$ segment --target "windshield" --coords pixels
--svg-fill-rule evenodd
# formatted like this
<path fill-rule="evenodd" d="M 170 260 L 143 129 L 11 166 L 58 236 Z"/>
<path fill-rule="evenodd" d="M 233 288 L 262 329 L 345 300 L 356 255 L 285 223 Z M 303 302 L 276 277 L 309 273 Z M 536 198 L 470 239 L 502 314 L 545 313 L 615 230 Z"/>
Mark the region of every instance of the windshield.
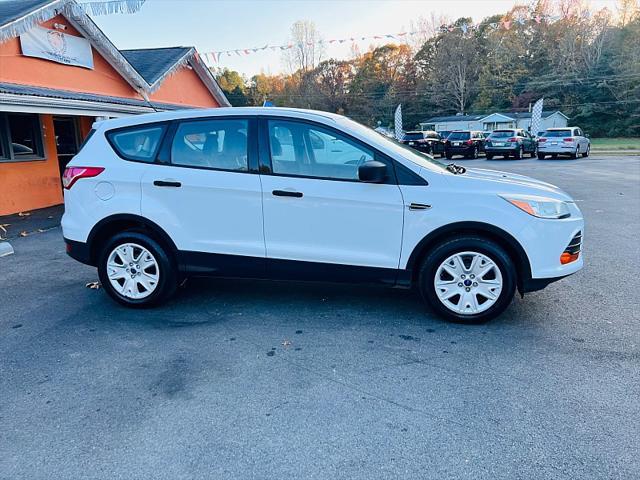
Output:
<path fill-rule="evenodd" d="M 511 137 L 515 135 L 515 131 L 511 130 L 498 130 L 493 132 L 490 136 L 490 138 L 506 138 Z"/>
<path fill-rule="evenodd" d="M 382 144 L 387 148 L 413 163 L 431 170 L 442 171 L 448 171 L 445 164 L 435 160 L 429 155 L 418 151 L 390 137 L 382 136 L 370 128 L 346 117 L 343 117 L 339 120 L 344 123 L 350 128 L 356 131 L 365 138 L 374 144 Z"/>
<path fill-rule="evenodd" d="M 572 135 L 571 130 L 567 129 L 568 130 L 549 130 L 545 132 L 544 132 L 543 136 L 546 137 L 556 138 L 557 137 L 568 137 Z"/>
<path fill-rule="evenodd" d="M 405 141 L 406 140 L 416 140 L 423 139 L 425 135 L 421 132 L 406 132 L 404 136 Z"/>
<path fill-rule="evenodd" d="M 470 139 L 470 132 L 453 132 L 449 135 L 448 140 L 466 140 Z"/>

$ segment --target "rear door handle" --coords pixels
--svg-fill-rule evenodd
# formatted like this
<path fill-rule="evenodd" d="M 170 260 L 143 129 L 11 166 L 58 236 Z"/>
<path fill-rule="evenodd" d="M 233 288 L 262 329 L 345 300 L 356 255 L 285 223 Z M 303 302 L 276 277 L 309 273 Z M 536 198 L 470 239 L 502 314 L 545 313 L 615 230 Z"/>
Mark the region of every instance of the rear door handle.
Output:
<path fill-rule="evenodd" d="M 272 193 L 275 196 L 292 197 L 299 198 L 303 197 L 303 193 L 294 191 L 277 190 L 273 190 Z"/>
<path fill-rule="evenodd" d="M 178 188 L 181 187 L 181 182 L 176 181 L 160 180 L 156 180 L 153 182 L 154 186 L 163 187 L 174 187 Z"/>

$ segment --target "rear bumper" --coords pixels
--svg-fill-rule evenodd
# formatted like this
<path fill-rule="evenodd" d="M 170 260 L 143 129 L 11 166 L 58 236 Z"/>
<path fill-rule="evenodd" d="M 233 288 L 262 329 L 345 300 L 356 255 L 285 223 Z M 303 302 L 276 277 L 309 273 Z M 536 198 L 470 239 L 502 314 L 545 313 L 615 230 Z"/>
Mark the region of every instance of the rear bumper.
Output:
<path fill-rule="evenodd" d="M 575 144 L 557 145 L 553 145 L 539 144 L 538 148 L 538 152 L 542 154 L 563 154 L 568 155 L 573 154 L 576 150 L 577 146 Z"/>
<path fill-rule="evenodd" d="M 474 150 L 474 146 L 467 146 L 463 147 L 448 147 L 444 150 L 446 154 L 455 155 L 468 155 L 472 154 Z"/>
<path fill-rule="evenodd" d="M 91 252 L 89 247 L 87 243 L 81 242 L 76 241 L 65 238 L 64 240 L 66 245 L 66 253 L 72 258 L 84 264 L 88 265 L 95 266 L 92 260 L 91 256 Z"/>
<path fill-rule="evenodd" d="M 504 154 L 512 154 L 518 151 L 518 147 L 485 147 L 485 152 L 489 154 L 499 155 Z"/>

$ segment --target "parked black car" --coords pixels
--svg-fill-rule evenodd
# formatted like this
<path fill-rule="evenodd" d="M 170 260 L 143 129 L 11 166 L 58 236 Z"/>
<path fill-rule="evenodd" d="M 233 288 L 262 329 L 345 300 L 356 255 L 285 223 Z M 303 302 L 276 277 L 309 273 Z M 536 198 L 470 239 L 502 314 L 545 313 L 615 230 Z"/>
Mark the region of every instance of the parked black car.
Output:
<path fill-rule="evenodd" d="M 437 155 L 444 156 L 444 140 L 439 134 L 434 131 L 411 131 L 405 133 L 402 143 L 403 143 L 417 150 L 434 156 Z"/>
<path fill-rule="evenodd" d="M 445 154 L 447 159 L 451 159 L 455 155 L 461 155 L 467 158 L 478 158 L 480 152 L 484 152 L 484 139 L 483 132 L 479 131 L 453 131 L 448 136 L 445 143 Z"/>
<path fill-rule="evenodd" d="M 505 159 L 511 157 L 518 159 L 523 158 L 526 153 L 530 154 L 532 158 L 537 156 L 537 141 L 526 130 L 520 129 L 500 129 L 492 132 L 485 142 L 485 150 L 487 159 L 491 159 L 495 156 L 503 156 Z"/>

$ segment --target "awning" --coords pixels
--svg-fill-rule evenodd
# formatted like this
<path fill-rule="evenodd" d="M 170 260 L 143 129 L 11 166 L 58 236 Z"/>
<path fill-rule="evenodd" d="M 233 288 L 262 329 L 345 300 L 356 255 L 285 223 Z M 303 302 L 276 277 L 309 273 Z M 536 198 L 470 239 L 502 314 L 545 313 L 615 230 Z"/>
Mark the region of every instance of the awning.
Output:
<path fill-rule="evenodd" d="M 8 83 L 0 83 L 0 111 L 30 113 L 70 115 L 118 117 L 151 112 L 195 108 L 190 106 L 163 103 L 94 94 L 84 93 L 33 86 Z"/>

